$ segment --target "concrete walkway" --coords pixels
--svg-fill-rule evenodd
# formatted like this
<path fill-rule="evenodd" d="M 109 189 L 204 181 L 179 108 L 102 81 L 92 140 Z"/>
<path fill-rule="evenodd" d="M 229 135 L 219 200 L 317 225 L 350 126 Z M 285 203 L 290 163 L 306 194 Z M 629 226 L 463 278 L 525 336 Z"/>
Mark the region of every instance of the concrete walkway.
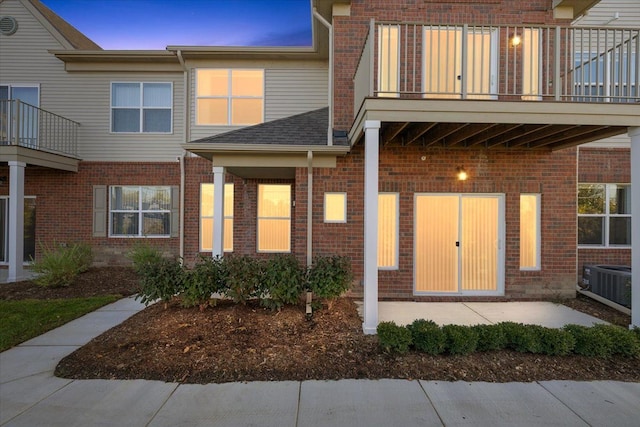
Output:
<path fill-rule="evenodd" d="M 59 360 L 93 338 L 139 311 L 144 306 L 130 299 L 123 299 L 0 354 L 0 425 L 5 426 L 326 426 L 433 426 L 441 425 L 506 426 L 574 425 L 609 426 L 637 426 L 640 404 L 640 384 L 608 381 L 594 382 L 550 381 L 530 383 L 481 383 L 393 380 L 360 380 L 281 382 L 260 382 L 196 385 L 140 380 L 70 380 L 53 377 L 53 371 Z"/>

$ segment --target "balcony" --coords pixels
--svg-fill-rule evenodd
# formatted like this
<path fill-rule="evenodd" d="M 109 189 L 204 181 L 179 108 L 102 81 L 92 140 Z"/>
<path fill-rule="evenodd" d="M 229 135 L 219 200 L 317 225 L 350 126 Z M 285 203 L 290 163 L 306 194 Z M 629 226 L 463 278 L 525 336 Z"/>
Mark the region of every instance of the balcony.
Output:
<path fill-rule="evenodd" d="M 418 141 L 427 146 L 454 147 L 563 148 L 627 132 L 627 126 L 636 126 L 640 112 L 640 29 L 554 27 L 544 26 L 487 26 L 376 22 L 372 19 L 354 77 L 354 101 L 355 123 L 350 133 L 352 142 L 362 135 L 361 126 L 364 120 L 382 120 L 381 142 L 406 144 Z"/>
<path fill-rule="evenodd" d="M 29 164 L 65 170 L 77 171 L 78 160 L 77 156 L 77 144 L 79 123 L 29 104 L 16 100 L 0 100 L 0 161 L 19 161 Z"/>

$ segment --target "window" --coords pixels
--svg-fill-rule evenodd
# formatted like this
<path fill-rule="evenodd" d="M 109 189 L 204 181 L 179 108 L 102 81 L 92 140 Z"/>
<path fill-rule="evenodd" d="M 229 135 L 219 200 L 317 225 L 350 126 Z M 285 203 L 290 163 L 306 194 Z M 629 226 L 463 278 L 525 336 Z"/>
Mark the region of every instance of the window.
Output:
<path fill-rule="evenodd" d="M 522 65 L 523 69 L 522 78 L 522 100 L 541 100 L 540 94 L 542 85 L 540 69 L 541 47 L 541 36 L 540 29 L 534 28 L 523 28 L 522 33 Z"/>
<path fill-rule="evenodd" d="M 35 196 L 24 196 L 23 245 L 23 261 L 26 263 L 35 258 L 36 240 L 36 200 Z M 5 263 L 9 262 L 8 256 L 9 248 L 9 200 L 8 196 L 0 196 L 0 263 Z"/>
<path fill-rule="evenodd" d="M 290 252 L 291 230 L 291 186 L 279 184 L 260 184 L 258 187 L 258 216 L 257 220 L 258 232 L 258 252 Z"/>
<path fill-rule="evenodd" d="M 347 200 L 346 193 L 325 193 L 324 198 L 324 222 L 329 223 L 347 223 L 347 218 L 346 214 Z"/>
<path fill-rule="evenodd" d="M 631 246 L 631 190 L 629 184 L 578 184 L 578 244 L 588 246 Z"/>
<path fill-rule="evenodd" d="M 380 58 L 378 68 L 378 96 L 383 97 L 397 97 L 399 94 L 399 25 L 378 25 L 379 36 L 378 45 L 378 58 Z"/>
<path fill-rule="evenodd" d="M 171 220 L 171 188 L 167 186 L 113 186 L 110 190 L 110 236 L 115 237 L 169 237 Z"/>
<path fill-rule="evenodd" d="M 197 69 L 196 74 L 196 93 L 197 125 L 253 125 L 264 122 L 263 112 L 264 108 L 264 70 L 258 69 Z"/>
<path fill-rule="evenodd" d="M 394 269 L 398 268 L 398 219 L 399 214 L 398 209 L 398 193 L 380 193 L 378 196 L 378 251 L 377 258 L 378 268 L 383 269 Z"/>
<path fill-rule="evenodd" d="M 111 98 L 111 131 L 117 133 L 123 132 L 136 133 L 170 133 L 172 129 L 172 83 L 136 83 L 112 83 Z"/>
<path fill-rule="evenodd" d="M 520 270 L 540 270 L 540 242 L 541 238 L 540 217 L 540 194 L 522 194 L 520 197 Z"/>
<path fill-rule="evenodd" d="M 214 213 L 214 184 L 208 183 L 201 184 L 200 203 L 200 251 L 212 251 L 213 241 Z M 226 183 L 224 190 L 224 251 L 229 252 L 233 251 L 233 245 L 234 185 L 233 183 Z"/>
<path fill-rule="evenodd" d="M 7 144 L 18 136 L 20 145 L 25 147 L 38 148 L 39 110 L 33 107 L 39 107 L 39 86 L 35 85 L 0 85 L 0 144 Z M 19 100 L 23 103 L 31 105 L 32 107 L 23 105 L 19 112 L 21 116 L 21 125 L 19 130 L 12 116 L 17 113 L 15 106 L 11 107 L 9 100 Z"/>

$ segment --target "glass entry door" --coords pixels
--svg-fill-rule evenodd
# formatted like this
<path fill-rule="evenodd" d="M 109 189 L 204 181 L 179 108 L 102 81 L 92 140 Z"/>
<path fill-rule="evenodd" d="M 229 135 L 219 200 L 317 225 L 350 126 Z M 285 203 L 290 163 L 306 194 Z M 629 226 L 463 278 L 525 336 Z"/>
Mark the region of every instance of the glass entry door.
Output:
<path fill-rule="evenodd" d="M 503 295 L 504 288 L 504 195 L 457 195 L 417 194 L 415 198 L 415 250 L 414 277 L 416 294 L 448 294 L 455 293 L 471 295 Z"/>
<path fill-rule="evenodd" d="M 36 242 L 35 234 L 36 228 L 35 222 L 36 218 L 36 210 L 35 197 L 25 197 L 24 202 L 24 238 L 23 251 L 24 261 L 27 262 L 35 258 Z M 0 263 L 9 263 L 8 254 L 9 248 L 8 233 L 9 211 L 9 197 L 2 197 L 0 200 Z"/>

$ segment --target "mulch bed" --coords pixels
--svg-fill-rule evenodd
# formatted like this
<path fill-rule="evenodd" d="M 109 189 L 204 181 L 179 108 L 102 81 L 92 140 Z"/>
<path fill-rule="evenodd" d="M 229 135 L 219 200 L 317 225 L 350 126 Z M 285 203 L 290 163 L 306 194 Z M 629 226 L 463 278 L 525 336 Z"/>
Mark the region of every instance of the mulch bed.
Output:
<path fill-rule="evenodd" d="M 353 300 L 344 298 L 336 301 L 331 308 L 315 312 L 312 320 L 306 320 L 303 306 L 287 307 L 278 312 L 269 311 L 255 304 L 237 305 L 222 301 L 215 307 L 200 311 L 195 308 L 182 308 L 176 300 L 166 308 L 161 303 L 151 306 L 103 334 L 62 360 L 56 369 L 56 375 L 67 378 L 146 379 L 186 383 L 219 383 L 235 381 L 259 381 L 360 378 L 402 378 L 452 381 L 456 380 L 493 382 L 559 380 L 605 380 L 640 381 L 640 360 L 617 357 L 605 359 L 576 356 L 554 357 L 505 351 L 473 354 L 469 356 L 432 356 L 416 353 L 401 356 L 386 354 L 378 347 L 376 337 L 362 335 L 362 323 Z M 93 277 L 81 286 L 74 285 L 61 291 L 69 293 L 66 297 L 82 296 L 80 291 L 94 294 L 101 292 L 127 294 L 137 281 L 129 269 L 106 268 L 91 270 L 81 276 Z M 630 317 L 580 295 L 566 305 L 623 326 L 629 325 Z M 14 285 L 0 285 L 0 298 L 34 297 L 41 288 L 28 291 L 29 281 Z M 26 286 L 21 294 L 14 287 Z M 50 299 L 56 291 L 48 290 Z M 94 283 L 96 289 L 88 291 Z"/>

